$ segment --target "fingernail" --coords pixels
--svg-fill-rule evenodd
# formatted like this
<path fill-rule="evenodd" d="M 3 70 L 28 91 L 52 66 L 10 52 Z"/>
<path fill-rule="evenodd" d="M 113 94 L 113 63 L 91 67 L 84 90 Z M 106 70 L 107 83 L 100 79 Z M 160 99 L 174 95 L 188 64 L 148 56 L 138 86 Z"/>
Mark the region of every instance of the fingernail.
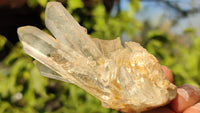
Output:
<path fill-rule="evenodd" d="M 184 98 L 187 103 L 189 100 L 189 94 L 188 93 L 185 89 L 179 88 L 178 87 L 177 92 L 178 94 Z"/>
<path fill-rule="evenodd" d="M 195 104 L 192 108 L 200 111 L 200 101 L 199 103 Z"/>

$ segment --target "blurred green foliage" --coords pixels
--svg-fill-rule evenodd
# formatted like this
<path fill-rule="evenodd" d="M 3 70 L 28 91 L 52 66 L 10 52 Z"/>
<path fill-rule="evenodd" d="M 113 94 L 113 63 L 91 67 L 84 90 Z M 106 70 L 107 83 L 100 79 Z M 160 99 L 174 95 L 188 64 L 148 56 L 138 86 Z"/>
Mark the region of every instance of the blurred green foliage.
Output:
<path fill-rule="evenodd" d="M 6 37 L 5 37 L 1 35 L 0 36 L 0 51 L 3 50 L 5 45 L 7 41 Z"/>
<path fill-rule="evenodd" d="M 173 73 L 175 81 L 175 84 L 179 86 L 183 84 L 191 84 L 198 87 L 200 86 L 200 38 L 196 36 L 194 32 L 185 33 L 184 36 L 190 35 L 189 36 L 185 38 L 190 38 L 184 42 L 185 44 L 178 42 L 184 40 L 184 37 L 178 37 L 170 36 L 170 34 L 165 34 L 158 31 L 150 31 L 147 35 L 147 39 L 148 39 L 145 46 L 149 52 L 156 56 L 160 61 L 161 64 L 166 66 L 170 68 Z"/>
<path fill-rule="evenodd" d="M 187 36 L 187 44 L 179 43 L 182 37 L 176 37 L 162 32 L 158 30 L 151 30 L 139 40 L 135 38 L 131 38 L 136 32 L 142 30 L 142 24 L 134 18 L 134 14 L 140 7 L 139 0 L 130 1 L 129 10 L 125 11 L 118 11 L 116 15 L 111 15 L 110 11 L 108 11 L 102 1 L 97 0 L 93 0 L 89 6 L 81 0 L 61 0 L 61 1 L 80 24 L 87 28 L 92 37 L 96 37 L 104 39 L 112 39 L 120 36 L 125 33 L 132 41 L 136 40 L 144 46 L 151 53 L 157 57 L 162 64 L 168 66 L 172 71 L 175 77 L 175 81 L 176 85 L 181 85 L 186 83 L 196 85 L 198 88 L 200 84 L 200 79 L 199 75 L 200 71 L 200 38 L 196 36 L 193 29 L 186 29 L 184 35 Z M 40 75 L 40 74 L 32 62 L 34 60 L 25 54 L 22 49 L 21 44 L 17 43 L 12 49 L 10 53 L 0 64 L 0 113 L 46 113 L 50 112 L 55 113 L 117 113 L 119 112 L 102 107 L 100 101 L 76 86 L 71 84 L 46 78 Z M 29 7 L 33 7 L 40 6 L 44 9 L 41 13 L 41 18 L 44 22 L 44 11 L 47 1 L 53 1 L 51 0 L 28 0 Z M 0 52 L 8 42 L 5 37 L 0 35 Z"/>

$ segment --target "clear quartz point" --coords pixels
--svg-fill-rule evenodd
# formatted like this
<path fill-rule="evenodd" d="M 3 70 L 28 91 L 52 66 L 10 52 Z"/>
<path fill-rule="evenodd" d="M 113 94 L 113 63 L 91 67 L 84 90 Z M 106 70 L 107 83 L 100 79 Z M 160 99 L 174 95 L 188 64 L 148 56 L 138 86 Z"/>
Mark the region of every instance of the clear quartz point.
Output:
<path fill-rule="evenodd" d="M 42 75 L 55 79 L 75 84 L 99 99 L 104 107 L 110 108 L 124 112 L 139 112 L 144 111 L 165 105 L 175 98 L 176 94 L 176 86 L 169 82 L 166 78 L 157 59 L 137 43 L 133 42 L 126 42 L 123 47 L 119 38 L 112 40 L 91 39 L 83 27 L 79 25 L 66 9 L 58 2 L 48 2 L 45 13 L 45 24 L 54 36 L 54 37 L 33 26 L 26 26 L 18 28 L 18 35 L 23 46 L 24 51 L 31 56 L 36 59 L 35 63 Z"/>

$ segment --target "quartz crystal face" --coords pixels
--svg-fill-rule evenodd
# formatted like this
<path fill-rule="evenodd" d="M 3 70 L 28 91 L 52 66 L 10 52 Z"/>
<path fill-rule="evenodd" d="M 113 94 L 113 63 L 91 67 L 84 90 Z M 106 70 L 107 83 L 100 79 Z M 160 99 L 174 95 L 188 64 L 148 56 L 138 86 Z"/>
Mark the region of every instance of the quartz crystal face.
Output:
<path fill-rule="evenodd" d="M 31 56 L 36 59 L 35 63 L 42 75 L 48 77 L 75 84 L 99 99 L 104 107 L 110 108 L 124 112 L 139 112 L 165 105 L 175 98 L 176 94 L 176 86 L 169 82 L 166 78 L 157 59 L 137 43 L 133 42 L 125 42 L 124 46 L 121 45 L 120 37 L 114 40 L 107 40 L 93 39 L 89 36 L 84 28 L 80 26 L 65 8 L 59 2 L 48 2 L 45 13 L 45 22 L 46 26 L 54 36 L 53 37 L 33 26 L 26 26 L 18 28 L 18 35 L 23 46 L 24 51 Z"/>

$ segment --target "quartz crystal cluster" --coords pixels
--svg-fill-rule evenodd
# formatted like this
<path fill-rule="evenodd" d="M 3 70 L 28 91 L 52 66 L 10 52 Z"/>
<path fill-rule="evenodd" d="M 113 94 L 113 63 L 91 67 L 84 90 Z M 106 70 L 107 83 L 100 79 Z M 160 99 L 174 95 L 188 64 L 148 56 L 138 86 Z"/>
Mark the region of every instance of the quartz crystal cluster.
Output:
<path fill-rule="evenodd" d="M 54 37 L 33 26 L 26 26 L 18 28 L 18 35 L 23 46 L 24 51 L 31 56 L 36 59 L 35 63 L 42 75 L 48 77 L 75 84 L 100 100 L 103 106 L 124 112 L 139 112 L 165 105 L 175 98 L 176 94 L 176 86 L 169 82 L 166 78 L 157 59 L 137 43 L 133 42 L 125 42 L 124 46 L 121 45 L 120 37 L 114 40 L 107 40 L 93 39 L 87 34 L 86 29 L 79 25 L 66 9 L 59 2 L 48 2 L 45 13 L 45 22 L 46 26 L 53 35 Z"/>

